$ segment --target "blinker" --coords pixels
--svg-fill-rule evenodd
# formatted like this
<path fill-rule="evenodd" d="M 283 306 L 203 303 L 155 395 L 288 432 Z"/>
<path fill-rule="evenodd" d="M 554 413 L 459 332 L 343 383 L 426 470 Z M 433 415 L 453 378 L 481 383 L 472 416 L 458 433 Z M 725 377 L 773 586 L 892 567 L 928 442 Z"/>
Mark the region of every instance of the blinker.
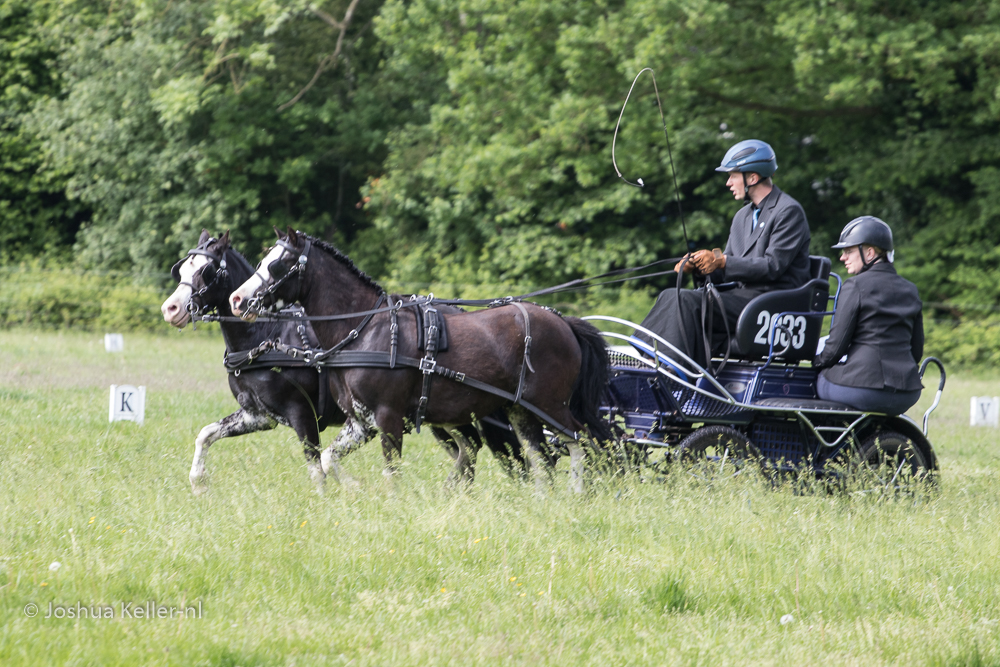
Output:
<path fill-rule="evenodd" d="M 186 257 L 173 265 L 171 269 L 171 275 L 174 280 L 179 283 L 181 281 L 180 268 L 184 261 L 188 258 Z"/>
<path fill-rule="evenodd" d="M 273 279 L 279 279 L 285 276 L 288 272 L 289 268 L 283 259 L 279 258 L 271 263 L 268 267 L 268 272 Z"/>

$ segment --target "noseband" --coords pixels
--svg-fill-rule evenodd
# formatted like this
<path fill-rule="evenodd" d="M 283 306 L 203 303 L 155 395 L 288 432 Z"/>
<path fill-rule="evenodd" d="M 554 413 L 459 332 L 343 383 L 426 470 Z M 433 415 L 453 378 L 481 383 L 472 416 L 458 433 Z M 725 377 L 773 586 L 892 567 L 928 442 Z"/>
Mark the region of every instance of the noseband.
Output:
<path fill-rule="evenodd" d="M 304 246 L 296 262 L 289 268 L 285 269 L 284 274 L 275 280 L 274 275 L 275 271 L 271 267 L 283 268 L 286 255 L 294 255 L 297 251 L 295 247 L 283 239 L 277 240 L 275 245 L 283 248 L 283 253 L 268 266 L 270 285 L 258 269 L 254 274 L 260 278 L 262 284 L 247 301 L 245 312 L 260 315 L 265 308 L 271 308 L 278 300 L 274 297 L 276 291 L 288 280 L 295 275 L 299 280 L 305 270 L 311 248 L 311 240 L 306 237 Z M 265 299 L 270 299 L 270 303 L 265 303 Z"/>

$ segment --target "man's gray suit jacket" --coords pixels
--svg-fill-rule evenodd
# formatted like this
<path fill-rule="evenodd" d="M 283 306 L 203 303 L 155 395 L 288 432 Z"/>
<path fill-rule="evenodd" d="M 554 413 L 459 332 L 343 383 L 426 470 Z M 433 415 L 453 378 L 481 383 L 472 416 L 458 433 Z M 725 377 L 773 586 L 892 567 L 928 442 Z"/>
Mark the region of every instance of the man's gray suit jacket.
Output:
<path fill-rule="evenodd" d="M 805 284 L 811 278 L 809 254 L 810 233 L 805 214 L 800 203 L 774 185 L 771 191 L 761 203 L 757 226 L 752 228 L 752 205 L 746 205 L 734 216 L 725 252 L 727 256 L 725 268 L 719 271 L 721 276 L 713 276 L 713 282 L 737 282 L 746 288 L 764 291 L 795 288 Z"/>

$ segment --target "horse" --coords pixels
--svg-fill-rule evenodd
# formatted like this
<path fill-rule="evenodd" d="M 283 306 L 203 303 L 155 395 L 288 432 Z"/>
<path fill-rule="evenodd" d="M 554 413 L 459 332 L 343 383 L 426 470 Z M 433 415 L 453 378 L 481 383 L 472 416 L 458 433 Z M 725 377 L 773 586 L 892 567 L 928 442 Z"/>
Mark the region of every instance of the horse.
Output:
<path fill-rule="evenodd" d="M 401 453 L 401 439 L 405 428 L 423 421 L 446 429 L 460 445 L 459 463 L 468 462 L 467 442 L 456 429 L 503 407 L 522 446 L 537 491 L 543 492 L 551 477 L 554 452 L 545 446 L 543 420 L 569 450 L 571 461 L 570 487 L 578 493 L 584 490 L 585 449 L 579 437 L 586 428 L 593 439 L 610 439 L 608 424 L 599 417 L 598 404 L 607 383 L 607 353 L 603 339 L 591 324 L 533 304 L 516 302 L 488 310 L 442 314 L 450 346 L 415 363 L 420 350 L 414 337 L 399 338 L 392 330 L 418 329 L 416 308 L 406 306 L 394 296 L 388 297 L 391 308 L 378 308 L 388 299 L 385 291 L 333 245 L 289 229 L 286 235 L 275 228 L 278 240 L 259 265 L 257 272 L 230 295 L 230 310 L 248 321 L 254 321 L 261 307 L 279 307 L 298 301 L 313 320 L 319 343 L 328 350 L 326 365 L 332 393 L 340 397 L 340 406 L 361 428 L 352 432 L 345 429 L 322 455 L 324 470 L 334 467 L 342 454 L 380 434 L 387 475 L 395 472 Z M 445 377 L 434 382 L 432 392 L 430 379 L 437 375 Z"/>
<path fill-rule="evenodd" d="M 303 446 L 310 474 L 317 487 L 322 488 L 326 475 L 319 460 L 320 434 L 327 426 L 345 425 L 349 430 L 356 427 L 328 393 L 328 387 L 317 369 L 294 363 L 286 357 L 276 362 L 272 354 L 265 365 L 230 368 L 229 385 L 241 408 L 223 419 L 203 427 L 196 438 L 194 457 L 189 477 L 195 495 L 206 492 L 206 460 L 209 447 L 219 439 L 272 429 L 278 424 L 292 427 Z M 254 350 L 267 341 L 277 340 L 296 345 L 317 344 L 307 322 L 291 320 L 250 324 L 233 317 L 228 298 L 233 289 L 251 276 L 254 270 L 247 260 L 231 246 L 229 231 L 218 239 L 212 238 L 207 230 L 203 230 L 197 246 L 172 268 L 172 274 L 179 285 L 160 307 L 163 317 L 172 326 L 183 328 L 191 319 L 191 314 L 216 310 L 232 319 L 221 318 L 220 326 L 228 352 Z M 523 468 L 519 446 L 508 426 L 494 421 L 479 426 L 489 447 L 509 474 Z M 453 458 L 459 458 L 459 448 L 443 430 L 435 429 L 434 434 Z M 482 445 L 477 428 L 466 427 L 462 433 L 477 449 Z M 454 473 L 448 482 L 454 484 L 461 480 Z M 354 481 L 341 471 L 344 482 Z"/>

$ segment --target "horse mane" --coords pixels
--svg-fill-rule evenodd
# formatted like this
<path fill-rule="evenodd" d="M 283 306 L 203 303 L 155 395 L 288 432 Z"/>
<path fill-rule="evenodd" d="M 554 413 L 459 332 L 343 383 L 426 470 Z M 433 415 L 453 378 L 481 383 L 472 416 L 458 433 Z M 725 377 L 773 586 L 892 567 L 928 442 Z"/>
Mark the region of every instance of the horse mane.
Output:
<path fill-rule="evenodd" d="M 247 278 L 254 273 L 254 268 L 246 258 L 239 252 L 230 246 L 226 251 L 223 256 L 226 260 L 228 269 L 232 270 L 234 264 L 245 274 Z M 245 278 L 236 284 L 244 282 Z"/>
<path fill-rule="evenodd" d="M 374 289 L 380 294 L 386 292 L 375 280 L 359 269 L 350 258 L 334 246 L 327 242 L 308 235 L 301 234 L 312 243 L 313 247 L 317 247 L 330 255 L 342 264 L 365 284 Z"/>

